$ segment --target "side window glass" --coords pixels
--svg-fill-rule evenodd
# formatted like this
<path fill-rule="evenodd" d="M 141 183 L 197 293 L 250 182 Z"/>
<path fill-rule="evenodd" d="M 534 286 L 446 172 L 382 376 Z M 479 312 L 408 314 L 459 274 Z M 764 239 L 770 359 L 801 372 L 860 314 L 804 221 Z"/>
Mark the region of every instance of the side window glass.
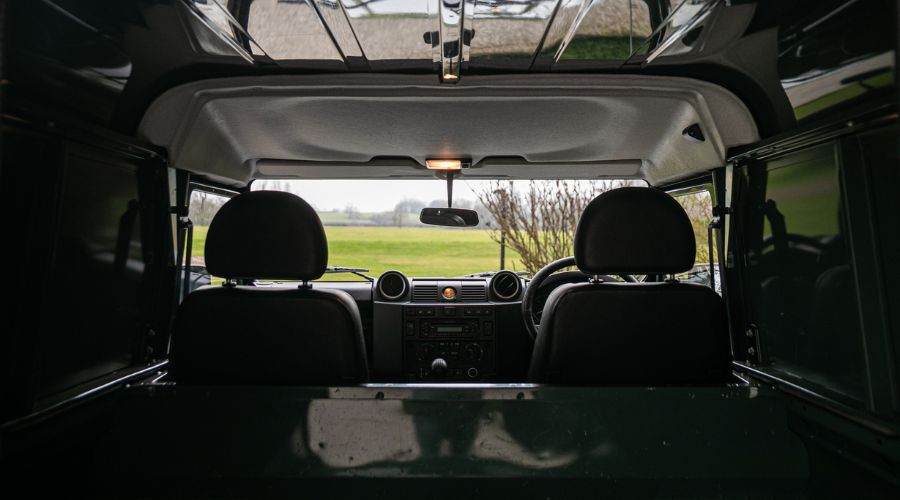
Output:
<path fill-rule="evenodd" d="M 716 255 L 715 241 L 710 241 L 708 229 L 713 217 L 713 203 L 711 193 L 712 185 L 706 185 L 679 192 L 670 193 L 684 208 L 690 219 L 696 242 L 696 253 L 693 267 L 690 271 L 675 276 L 681 282 L 696 283 L 714 287 L 717 293 L 721 293 L 721 284 L 715 259 Z"/>
<path fill-rule="evenodd" d="M 190 291 L 202 286 L 212 284 L 221 284 L 222 278 L 210 276 L 206 269 L 204 252 L 207 232 L 212 219 L 225 203 L 229 200 L 228 196 L 194 188 L 191 192 L 189 204 L 189 217 L 193 224 L 193 231 L 190 248 L 191 252 L 190 263 Z"/>
<path fill-rule="evenodd" d="M 863 365 L 862 342 L 854 273 L 841 197 L 839 170 L 834 144 L 826 144 L 754 167 L 750 174 L 751 198 L 747 207 L 752 221 L 749 227 L 749 276 L 753 293 L 751 317 L 759 330 L 769 362 L 784 374 L 858 399 L 863 392 Z"/>
<path fill-rule="evenodd" d="M 145 250 L 142 239 L 144 216 L 141 212 L 138 166 L 103 150 L 72 144 L 67 151 L 60 199 L 58 229 L 49 233 L 54 237 L 53 257 L 46 280 L 46 316 L 34 319 L 41 325 L 40 335 L 35 340 L 41 363 L 40 376 L 34 380 L 38 397 L 48 396 L 142 361 L 141 346 L 146 320 L 141 314 L 146 293 Z"/>

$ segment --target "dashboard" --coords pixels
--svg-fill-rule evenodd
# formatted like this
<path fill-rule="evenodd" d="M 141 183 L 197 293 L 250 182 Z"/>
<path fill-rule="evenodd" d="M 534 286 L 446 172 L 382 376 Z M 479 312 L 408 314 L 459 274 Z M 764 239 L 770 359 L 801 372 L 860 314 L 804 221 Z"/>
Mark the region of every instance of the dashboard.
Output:
<path fill-rule="evenodd" d="M 503 271 L 480 277 L 447 279 L 441 278 L 409 278 L 397 271 L 387 271 L 375 281 L 373 291 L 371 344 L 372 348 L 371 365 L 374 381 L 435 382 L 476 382 L 521 381 L 526 373 L 532 345 L 521 319 L 521 300 L 525 285 L 524 279 L 513 272 Z"/>

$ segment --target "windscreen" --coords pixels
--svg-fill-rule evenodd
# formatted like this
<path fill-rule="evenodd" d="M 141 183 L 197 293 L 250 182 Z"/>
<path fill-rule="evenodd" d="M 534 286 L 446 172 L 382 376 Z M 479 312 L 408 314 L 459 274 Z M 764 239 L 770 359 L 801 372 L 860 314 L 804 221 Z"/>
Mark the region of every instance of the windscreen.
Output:
<path fill-rule="evenodd" d="M 392 268 L 414 277 L 455 277 L 505 269 L 533 273 L 551 261 L 571 255 L 574 231 L 584 206 L 601 192 L 625 185 L 645 185 L 643 181 L 611 180 L 470 180 L 462 178 L 453 183 L 452 207 L 476 210 L 480 221 L 477 226 L 464 228 L 435 227 L 420 223 L 419 214 L 424 207 L 448 207 L 447 183 L 440 180 L 260 180 L 253 183 L 253 190 L 275 190 L 291 192 L 303 198 L 315 208 L 325 227 L 329 248 L 329 266 L 366 269 L 366 274 L 376 276 Z M 324 279 L 353 279 L 346 273 L 333 273 Z"/>

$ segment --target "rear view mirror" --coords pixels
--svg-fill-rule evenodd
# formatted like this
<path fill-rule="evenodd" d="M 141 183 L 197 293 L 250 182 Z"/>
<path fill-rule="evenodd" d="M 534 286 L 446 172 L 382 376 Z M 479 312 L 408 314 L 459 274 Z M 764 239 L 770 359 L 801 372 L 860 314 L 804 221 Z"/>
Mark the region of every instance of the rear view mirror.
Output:
<path fill-rule="evenodd" d="M 442 226 L 459 227 L 472 227 L 478 225 L 479 221 L 478 213 L 473 210 L 456 208 L 423 208 L 420 214 L 420 221 L 425 224 Z"/>

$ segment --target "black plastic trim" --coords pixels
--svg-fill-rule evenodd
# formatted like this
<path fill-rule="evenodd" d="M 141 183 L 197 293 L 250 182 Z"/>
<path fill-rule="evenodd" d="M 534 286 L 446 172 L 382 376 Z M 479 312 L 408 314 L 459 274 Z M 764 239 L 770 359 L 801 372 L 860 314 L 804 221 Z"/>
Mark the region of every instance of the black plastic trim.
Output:
<path fill-rule="evenodd" d="M 397 301 L 406 297 L 410 291 L 410 284 L 408 279 L 402 272 L 395 270 L 389 270 L 380 275 L 376 282 L 376 289 L 381 299 L 388 301 Z M 389 276 L 397 276 L 402 280 L 404 284 L 402 292 L 393 295 L 385 293 L 381 286 L 384 279 Z"/>

